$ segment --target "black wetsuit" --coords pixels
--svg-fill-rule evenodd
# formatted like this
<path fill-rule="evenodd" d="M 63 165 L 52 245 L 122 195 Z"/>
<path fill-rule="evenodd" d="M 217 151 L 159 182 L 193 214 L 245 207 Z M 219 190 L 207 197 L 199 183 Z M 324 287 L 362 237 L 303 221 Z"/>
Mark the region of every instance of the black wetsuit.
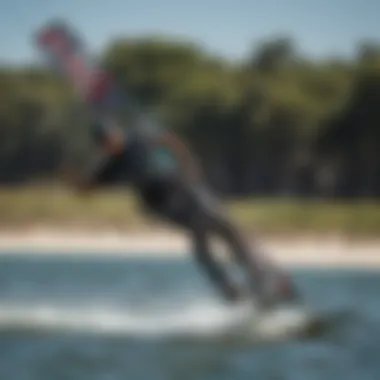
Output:
<path fill-rule="evenodd" d="M 169 152 L 158 146 L 155 142 L 155 137 L 161 132 L 155 125 L 141 125 L 129 131 L 125 150 L 121 155 L 103 160 L 102 164 L 95 164 L 87 174 L 94 182 L 100 184 L 122 177 L 128 171 L 132 186 L 146 209 L 157 216 L 184 228 L 189 233 L 193 243 L 194 253 L 197 260 L 205 269 L 217 287 L 227 299 L 233 301 L 239 299 L 243 294 L 242 290 L 237 287 L 227 275 L 223 266 L 217 262 L 210 248 L 210 238 L 213 233 L 224 241 L 234 259 L 239 262 L 246 272 L 249 282 L 249 291 L 256 296 L 260 296 L 264 288 L 264 280 L 261 276 L 267 271 L 262 271 L 260 267 L 263 263 L 256 253 L 252 255 L 249 246 L 224 211 L 216 198 L 203 183 L 191 183 L 185 177 L 175 158 Z"/>

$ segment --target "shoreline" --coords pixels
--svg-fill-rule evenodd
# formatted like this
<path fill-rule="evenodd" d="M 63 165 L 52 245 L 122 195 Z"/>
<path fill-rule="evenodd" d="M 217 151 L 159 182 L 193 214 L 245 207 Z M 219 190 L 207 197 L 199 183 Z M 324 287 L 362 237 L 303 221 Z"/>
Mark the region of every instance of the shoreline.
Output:
<path fill-rule="evenodd" d="M 21 231 L 0 231 L 0 258 L 6 256 L 28 256 L 33 257 L 44 256 L 59 257 L 111 257 L 151 259 L 180 258 L 191 257 L 188 241 L 186 237 L 174 231 L 158 231 L 128 232 L 122 233 L 115 230 L 91 231 L 78 229 L 74 230 L 39 228 Z M 324 238 L 318 237 L 278 238 L 270 237 L 258 238 L 259 245 L 269 256 L 282 265 L 293 267 L 357 268 L 370 269 L 380 269 L 380 240 L 356 241 L 341 237 L 334 236 Z"/>

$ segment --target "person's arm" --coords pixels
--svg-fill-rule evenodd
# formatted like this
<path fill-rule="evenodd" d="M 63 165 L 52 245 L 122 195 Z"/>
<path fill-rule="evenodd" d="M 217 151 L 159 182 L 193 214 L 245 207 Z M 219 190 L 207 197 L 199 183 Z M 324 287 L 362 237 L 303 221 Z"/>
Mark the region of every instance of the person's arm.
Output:
<path fill-rule="evenodd" d="M 201 174 L 199 166 L 196 161 L 194 156 L 186 146 L 179 138 L 172 134 L 168 132 L 162 132 L 157 136 L 157 140 L 159 144 L 163 146 L 167 146 L 173 153 L 179 161 L 181 165 L 184 169 L 190 178 L 198 180 Z"/>
<path fill-rule="evenodd" d="M 81 170 L 79 174 L 75 174 L 70 170 L 67 171 L 65 176 L 67 181 L 80 192 L 85 192 L 95 188 L 98 185 L 106 182 L 110 180 L 114 177 L 115 172 L 119 169 L 122 164 L 122 160 L 120 158 L 123 154 L 125 147 L 125 142 L 124 135 L 118 130 L 114 130 L 111 132 L 110 130 L 102 148 L 95 152 L 85 167 Z"/>

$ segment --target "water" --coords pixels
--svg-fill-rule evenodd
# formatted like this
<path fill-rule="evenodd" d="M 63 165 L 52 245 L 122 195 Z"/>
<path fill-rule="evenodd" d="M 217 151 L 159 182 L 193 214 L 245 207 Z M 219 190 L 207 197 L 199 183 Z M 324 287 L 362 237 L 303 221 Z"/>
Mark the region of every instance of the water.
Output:
<path fill-rule="evenodd" d="M 232 337 L 228 334 L 234 326 L 239 325 L 246 312 L 245 308 L 230 309 L 219 300 L 207 281 L 190 260 L 138 260 L 74 258 L 35 258 L 3 256 L 0 260 L 0 379 L 24 380 L 79 379 L 105 380 L 122 379 L 140 380 L 181 379 L 288 379 L 303 380 L 326 379 L 376 379 L 380 371 L 380 305 L 378 298 L 380 287 L 380 273 L 353 271 L 299 271 L 294 273 L 297 284 L 302 287 L 309 304 L 320 310 L 346 310 L 348 314 L 329 330 L 314 339 L 285 339 L 268 342 L 251 340 L 247 330 L 245 336 Z"/>

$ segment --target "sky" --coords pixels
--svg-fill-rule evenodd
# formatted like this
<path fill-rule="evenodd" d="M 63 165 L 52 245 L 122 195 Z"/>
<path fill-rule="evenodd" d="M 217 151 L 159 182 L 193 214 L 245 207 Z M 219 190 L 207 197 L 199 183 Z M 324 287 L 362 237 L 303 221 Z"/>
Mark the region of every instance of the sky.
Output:
<path fill-rule="evenodd" d="M 101 53 L 109 41 L 114 37 L 159 35 L 188 40 L 199 44 L 214 54 L 220 55 L 228 59 L 241 59 L 259 43 L 269 38 L 280 36 L 288 36 L 294 39 L 299 50 L 306 55 L 317 58 L 323 58 L 327 56 L 352 56 L 358 43 L 362 39 L 380 41 L 380 25 L 378 17 L 380 9 L 380 0 L 136 0 L 0 0 L 0 63 L 8 63 L 23 64 L 35 61 L 37 56 L 32 43 L 32 35 L 39 27 L 53 18 L 59 18 L 70 21 L 82 35 L 94 53 Z"/>

